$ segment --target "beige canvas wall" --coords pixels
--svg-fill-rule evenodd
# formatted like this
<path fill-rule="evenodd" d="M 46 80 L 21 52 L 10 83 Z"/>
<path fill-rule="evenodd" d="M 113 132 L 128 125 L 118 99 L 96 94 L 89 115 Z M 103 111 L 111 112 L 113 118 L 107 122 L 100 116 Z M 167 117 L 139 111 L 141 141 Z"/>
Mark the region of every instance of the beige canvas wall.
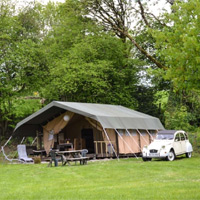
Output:
<path fill-rule="evenodd" d="M 119 153 L 121 154 L 138 153 L 142 151 L 142 149 L 145 145 L 149 145 L 151 142 L 153 137 L 155 139 L 157 131 L 156 130 L 152 130 L 148 132 L 147 130 L 138 130 L 140 131 L 135 130 L 129 130 L 130 136 L 125 130 L 121 130 L 117 132 L 119 132 L 121 133 L 121 137 L 119 135 L 118 137 L 119 149 Z M 151 136 L 149 134 L 150 133 L 152 133 L 152 139 Z M 139 133 L 140 132 L 140 135 Z M 121 138 L 122 137 L 122 140 Z"/>
<path fill-rule="evenodd" d="M 150 143 L 150 136 L 147 132 L 146 130 L 139 130 L 139 131 L 141 135 L 140 134 L 140 138 L 141 150 L 145 145 L 149 145 Z"/>
<path fill-rule="evenodd" d="M 131 135 L 131 136 L 124 130 L 118 130 L 119 134 L 120 132 L 121 138 L 118 134 L 119 151 L 120 154 L 138 153 L 140 152 L 139 137 L 138 133 L 135 132 L 135 134 L 132 133 L 132 130 L 129 130 L 129 132 Z"/>
<path fill-rule="evenodd" d="M 49 154 L 50 150 L 50 149 L 54 147 L 54 136 L 55 134 L 59 134 L 68 123 L 72 117 L 73 117 L 74 113 L 67 111 L 66 112 L 55 118 L 49 122 L 44 126 L 43 127 L 43 138 L 44 148 L 47 154 Z M 68 118 L 66 119 L 65 120 L 65 115 Z"/>
<path fill-rule="evenodd" d="M 113 129 L 105 129 L 106 132 L 109 138 L 109 140 L 106 135 L 103 131 L 102 133 L 103 135 L 103 140 L 105 141 L 109 141 L 110 139 L 110 141 L 111 141 L 114 148 L 117 153 L 117 150 L 116 137 L 115 130 Z"/>
<path fill-rule="evenodd" d="M 121 137 L 117 135 L 114 129 L 106 129 L 106 133 L 107 133 L 109 138 L 112 142 L 112 143 L 116 153 L 117 151 L 117 141 L 115 140 L 118 140 L 119 155 L 120 154 L 139 153 L 144 146 L 144 145 L 148 145 L 151 142 L 149 133 L 153 133 L 155 133 L 151 136 L 155 138 L 156 134 L 155 135 L 156 131 L 153 131 L 153 130 L 148 133 L 146 130 L 139 130 L 139 132 L 135 130 L 128 130 L 131 135 L 131 136 L 124 130 L 120 130 L 121 132 Z M 94 141 L 106 141 L 106 142 L 103 147 L 105 149 L 105 145 L 108 145 L 108 139 L 100 124 L 94 120 L 86 118 L 85 117 L 78 114 L 73 114 L 68 124 L 65 122 L 66 126 L 61 130 L 63 131 L 56 131 L 57 134 L 59 132 L 60 136 L 58 140 L 62 139 L 66 140 L 69 137 L 71 144 L 72 142 L 74 146 L 74 141 L 77 139 L 81 139 L 81 133 L 82 129 L 92 129 L 93 131 L 93 137 Z M 61 118 L 63 124 L 63 116 L 66 114 L 62 114 L 64 115 L 57 118 Z M 59 129 L 62 126 L 58 125 Z M 51 124 L 53 124 L 52 121 Z M 62 138 L 61 137 L 62 134 Z"/>
<path fill-rule="evenodd" d="M 93 135 L 94 141 L 99 140 L 103 140 L 102 133 L 89 123 L 85 118 L 86 117 L 80 116 L 82 115 L 75 114 L 71 122 L 65 127 L 63 131 L 65 136 L 65 140 L 66 138 L 70 138 L 70 142 L 74 143 L 74 139 L 77 138 L 81 138 L 81 133 L 82 129 L 92 129 L 93 131 Z"/>

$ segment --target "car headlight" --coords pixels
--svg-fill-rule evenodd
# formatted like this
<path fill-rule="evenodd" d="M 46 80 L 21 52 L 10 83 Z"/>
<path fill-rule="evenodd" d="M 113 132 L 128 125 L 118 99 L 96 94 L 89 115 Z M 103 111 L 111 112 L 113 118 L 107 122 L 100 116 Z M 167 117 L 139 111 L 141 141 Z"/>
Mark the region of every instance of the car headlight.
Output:
<path fill-rule="evenodd" d="M 146 145 L 142 148 L 147 149 L 148 149 L 147 145 Z"/>

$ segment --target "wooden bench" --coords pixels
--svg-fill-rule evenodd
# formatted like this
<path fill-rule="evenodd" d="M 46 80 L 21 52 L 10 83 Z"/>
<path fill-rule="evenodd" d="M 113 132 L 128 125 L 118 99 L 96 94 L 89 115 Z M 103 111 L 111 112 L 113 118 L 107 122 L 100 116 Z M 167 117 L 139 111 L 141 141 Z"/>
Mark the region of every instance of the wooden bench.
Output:
<path fill-rule="evenodd" d="M 80 165 L 88 164 L 87 163 L 88 158 L 89 159 L 88 157 L 75 157 L 77 158 L 67 157 L 63 156 L 63 161 L 62 165 L 66 165 L 67 162 L 69 166 L 71 161 L 72 162 L 75 161 L 75 165 L 77 161 L 80 161 Z"/>

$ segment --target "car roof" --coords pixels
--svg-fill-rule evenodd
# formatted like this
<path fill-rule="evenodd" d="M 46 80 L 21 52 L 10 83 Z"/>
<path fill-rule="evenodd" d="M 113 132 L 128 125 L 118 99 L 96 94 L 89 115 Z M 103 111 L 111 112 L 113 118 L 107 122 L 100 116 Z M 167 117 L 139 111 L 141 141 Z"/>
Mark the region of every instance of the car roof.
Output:
<path fill-rule="evenodd" d="M 161 130 L 163 131 L 158 131 L 158 134 L 174 134 L 178 131 L 176 130 Z"/>

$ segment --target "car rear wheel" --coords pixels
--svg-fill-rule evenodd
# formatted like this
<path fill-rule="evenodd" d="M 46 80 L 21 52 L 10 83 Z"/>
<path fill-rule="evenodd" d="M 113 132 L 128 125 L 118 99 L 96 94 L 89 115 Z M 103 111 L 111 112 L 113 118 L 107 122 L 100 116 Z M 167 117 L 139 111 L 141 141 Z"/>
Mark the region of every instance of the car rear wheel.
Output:
<path fill-rule="evenodd" d="M 189 158 L 191 158 L 192 154 L 193 153 L 189 152 L 187 154 L 186 152 L 186 157 Z"/>
<path fill-rule="evenodd" d="M 167 157 L 166 156 L 167 161 L 173 161 L 175 159 L 175 155 L 173 150 L 170 150 L 170 151 Z"/>

